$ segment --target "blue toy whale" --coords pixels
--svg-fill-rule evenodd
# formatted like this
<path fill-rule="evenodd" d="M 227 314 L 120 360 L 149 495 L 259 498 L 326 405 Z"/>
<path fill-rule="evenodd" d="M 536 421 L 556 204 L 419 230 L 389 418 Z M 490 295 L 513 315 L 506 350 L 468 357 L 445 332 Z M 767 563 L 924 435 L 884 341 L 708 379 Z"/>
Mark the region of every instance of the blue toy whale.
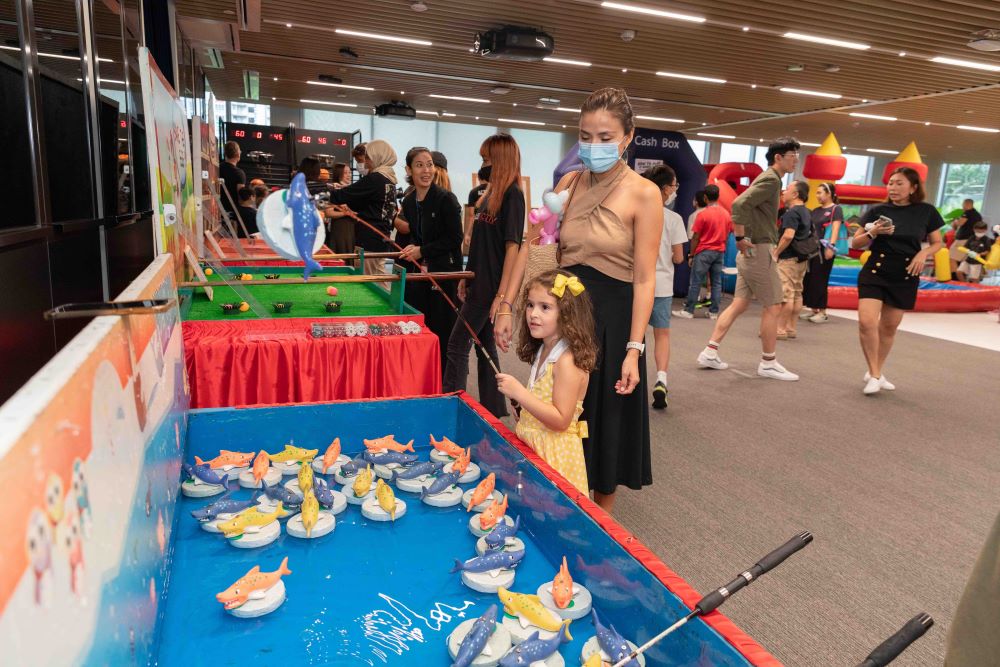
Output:
<path fill-rule="evenodd" d="M 420 496 L 421 500 L 428 496 L 435 495 L 444 491 L 450 487 L 456 484 L 462 473 L 455 471 L 454 472 L 442 474 L 435 479 L 431 486 L 421 490 Z"/>
<path fill-rule="evenodd" d="M 499 521 L 495 528 L 485 536 L 485 543 L 492 549 L 503 547 L 508 537 L 514 537 L 519 529 L 519 514 L 515 520 L 513 525 L 509 525 L 506 521 Z"/>
<path fill-rule="evenodd" d="M 312 257 L 319 222 L 317 218 L 317 211 L 306 184 L 306 178 L 304 172 L 299 172 L 292 178 L 285 204 L 291 213 L 294 242 L 300 258 L 304 263 L 303 278 L 307 280 L 313 271 L 322 271 L 322 266 Z"/>
<path fill-rule="evenodd" d="M 203 508 L 191 512 L 192 516 L 200 522 L 206 522 L 214 520 L 221 514 L 236 514 L 258 503 L 259 494 L 255 493 L 252 498 L 245 500 L 239 500 L 231 498 L 233 491 L 228 491 L 218 500 Z"/>
<path fill-rule="evenodd" d="M 262 490 L 265 496 L 272 501 L 280 502 L 286 507 L 298 507 L 303 501 L 302 497 L 289 490 L 277 483 L 275 485 L 269 486 L 264 482 Z"/>
<path fill-rule="evenodd" d="M 384 465 L 393 463 L 397 463 L 405 466 L 417 462 L 418 456 L 414 454 L 408 454 L 394 451 L 390 451 L 380 454 L 376 454 L 367 450 L 362 455 L 365 460 L 373 464 L 380 464 Z"/>
<path fill-rule="evenodd" d="M 468 633 L 462 641 L 451 667 L 468 667 L 483 651 L 496 627 L 496 620 L 498 608 L 496 604 L 492 604 L 483 615 L 476 620 Z"/>
<path fill-rule="evenodd" d="M 401 471 L 394 469 L 391 482 L 395 483 L 398 479 L 414 479 L 423 475 L 430 475 L 439 472 L 445 464 L 441 462 L 425 461 L 416 464 Z"/>
<path fill-rule="evenodd" d="M 557 634 L 550 639 L 546 640 L 539 639 L 539 632 L 535 631 L 524 641 L 514 647 L 499 660 L 500 667 L 526 667 L 536 662 L 542 662 L 558 650 L 560 645 L 573 640 L 568 630 L 570 621 L 566 620 Z"/>
<path fill-rule="evenodd" d="M 191 479 L 196 479 L 206 484 L 228 486 L 228 474 L 224 473 L 221 476 L 213 471 L 208 464 L 198 464 L 192 465 L 184 462 L 183 469 Z"/>
<path fill-rule="evenodd" d="M 463 562 L 455 558 L 455 564 L 450 572 L 466 571 L 477 573 L 487 572 L 504 569 L 514 569 L 521 561 L 526 553 L 524 549 L 516 551 L 507 551 L 491 550 L 480 556 L 469 559 Z"/>
<path fill-rule="evenodd" d="M 600 621 L 598 616 L 596 610 L 592 610 L 592 615 L 598 641 L 600 647 L 611 659 L 612 664 L 615 664 L 630 654 L 631 649 L 626 641 L 615 629 L 613 625 L 609 627 L 604 626 Z M 638 667 L 638 661 L 634 658 L 625 663 L 625 667 Z"/>

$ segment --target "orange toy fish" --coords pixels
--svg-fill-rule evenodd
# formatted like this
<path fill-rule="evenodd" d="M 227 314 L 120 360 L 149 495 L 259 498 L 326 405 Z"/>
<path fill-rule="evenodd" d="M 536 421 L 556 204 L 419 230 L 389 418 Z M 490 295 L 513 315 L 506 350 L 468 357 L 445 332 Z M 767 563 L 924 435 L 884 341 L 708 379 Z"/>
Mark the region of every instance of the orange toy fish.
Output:
<path fill-rule="evenodd" d="M 471 459 L 471 448 L 468 448 L 457 458 L 452 467 L 452 472 L 458 472 L 463 476 L 468 468 Z"/>
<path fill-rule="evenodd" d="M 463 453 L 463 449 L 446 437 L 444 437 L 440 440 L 436 440 L 432 434 L 430 436 L 430 444 L 436 449 L 453 458 L 459 458 Z"/>
<path fill-rule="evenodd" d="M 255 482 L 261 483 L 270 468 L 270 458 L 267 452 L 262 449 L 258 454 L 254 462 L 252 472 Z"/>
<path fill-rule="evenodd" d="M 481 530 L 491 530 L 505 514 L 508 504 L 508 500 L 507 495 L 504 495 L 501 503 L 494 500 L 491 504 L 479 517 Z"/>
<path fill-rule="evenodd" d="M 566 609 L 573 597 L 573 582 L 569 572 L 565 555 L 559 570 L 552 582 L 551 588 L 551 592 L 553 600 L 559 609 Z"/>
<path fill-rule="evenodd" d="M 323 473 L 326 474 L 328 470 L 337 460 L 341 452 L 341 444 L 339 438 L 335 438 L 323 455 L 322 463 Z"/>
<path fill-rule="evenodd" d="M 472 510 L 472 508 L 479 505 L 491 496 L 495 488 L 495 473 L 491 473 L 479 483 L 473 492 L 471 499 L 467 508 L 467 512 Z"/>
<path fill-rule="evenodd" d="M 272 572 L 261 572 L 259 565 L 254 567 L 246 574 L 224 591 L 216 595 L 217 600 L 224 605 L 224 609 L 229 610 L 239 607 L 251 599 L 259 599 L 263 597 L 266 591 L 278 583 L 282 576 L 292 573 L 287 567 L 288 557 L 286 556 L 281 563 L 278 569 Z"/>
<path fill-rule="evenodd" d="M 237 452 L 226 450 L 220 450 L 220 454 L 211 460 L 205 461 L 196 456 L 195 459 L 197 465 L 205 464 L 209 465 L 211 469 L 223 469 L 240 468 L 248 466 L 254 457 L 253 452 L 247 453 Z"/>
<path fill-rule="evenodd" d="M 388 435 L 381 438 L 371 440 L 367 439 L 363 441 L 367 449 L 372 451 L 385 450 L 400 452 L 405 452 L 407 451 L 415 453 L 412 439 L 405 445 L 394 440 L 394 435 Z"/>

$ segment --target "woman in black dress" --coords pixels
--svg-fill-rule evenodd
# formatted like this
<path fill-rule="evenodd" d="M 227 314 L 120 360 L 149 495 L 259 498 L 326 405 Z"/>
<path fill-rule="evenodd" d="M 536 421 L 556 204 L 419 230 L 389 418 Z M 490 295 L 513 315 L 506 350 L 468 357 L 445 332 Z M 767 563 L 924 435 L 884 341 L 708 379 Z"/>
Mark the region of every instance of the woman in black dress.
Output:
<path fill-rule="evenodd" d="M 837 199 L 835 185 L 822 182 L 817 188 L 816 195 L 820 205 L 811 211 L 811 219 L 817 238 L 821 240 L 822 248 L 820 254 L 810 260 L 808 270 L 805 276 L 803 292 L 803 305 L 813 311 L 805 318 L 814 323 L 823 323 L 829 320 L 826 310 L 828 301 L 828 287 L 836 253 L 835 245 L 844 221 L 843 212 Z"/>
<path fill-rule="evenodd" d="M 893 344 L 896 331 L 906 311 L 913 309 L 916 301 L 920 275 L 928 259 L 943 246 L 940 229 L 945 223 L 936 208 L 924 200 L 925 194 L 918 172 L 908 167 L 899 167 L 891 174 L 887 186 L 888 202 L 871 207 L 862 218 L 862 226 L 851 240 L 851 247 L 858 249 L 868 246 L 871 252 L 858 277 L 858 311 L 860 342 L 869 369 L 865 376 L 864 394 L 869 395 L 896 388 L 885 377 L 882 371 Z M 921 247 L 925 239 L 930 245 Z"/>

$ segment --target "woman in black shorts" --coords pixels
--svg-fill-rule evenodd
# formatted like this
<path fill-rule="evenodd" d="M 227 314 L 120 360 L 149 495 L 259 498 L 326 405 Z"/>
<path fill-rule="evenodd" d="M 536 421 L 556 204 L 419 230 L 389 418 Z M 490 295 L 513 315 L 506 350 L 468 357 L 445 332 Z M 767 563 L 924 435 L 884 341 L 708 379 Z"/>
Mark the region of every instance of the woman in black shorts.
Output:
<path fill-rule="evenodd" d="M 860 342 L 869 369 L 865 376 L 864 394 L 869 395 L 896 388 L 883 375 L 882 370 L 892 346 L 896 332 L 905 311 L 913 309 L 916 301 L 920 275 L 927 259 L 942 247 L 942 236 L 939 230 L 945 223 L 934 205 L 924 202 L 925 194 L 918 172 L 908 167 L 899 167 L 891 174 L 887 186 L 888 202 L 871 207 L 862 218 L 862 225 L 851 241 L 851 247 L 858 249 L 869 246 L 871 253 L 858 278 L 858 311 Z M 926 247 L 921 247 L 925 239 L 930 244 Z"/>

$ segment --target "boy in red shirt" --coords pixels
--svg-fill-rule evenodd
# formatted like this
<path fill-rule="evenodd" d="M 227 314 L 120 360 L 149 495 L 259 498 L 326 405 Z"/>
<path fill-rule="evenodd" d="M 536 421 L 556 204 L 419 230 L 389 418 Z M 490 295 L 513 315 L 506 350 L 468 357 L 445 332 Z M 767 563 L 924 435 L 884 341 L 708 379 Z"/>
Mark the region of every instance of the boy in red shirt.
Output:
<path fill-rule="evenodd" d="M 684 309 L 672 312 L 675 316 L 692 320 L 702 283 L 708 274 L 711 279 L 711 303 L 709 311 L 709 319 L 717 319 L 720 308 L 721 296 L 723 262 L 728 236 L 733 230 L 732 218 L 726 210 L 718 205 L 719 189 L 717 185 L 709 185 L 704 188 L 708 206 L 699 212 L 691 229 L 690 252 L 691 279 Z"/>

